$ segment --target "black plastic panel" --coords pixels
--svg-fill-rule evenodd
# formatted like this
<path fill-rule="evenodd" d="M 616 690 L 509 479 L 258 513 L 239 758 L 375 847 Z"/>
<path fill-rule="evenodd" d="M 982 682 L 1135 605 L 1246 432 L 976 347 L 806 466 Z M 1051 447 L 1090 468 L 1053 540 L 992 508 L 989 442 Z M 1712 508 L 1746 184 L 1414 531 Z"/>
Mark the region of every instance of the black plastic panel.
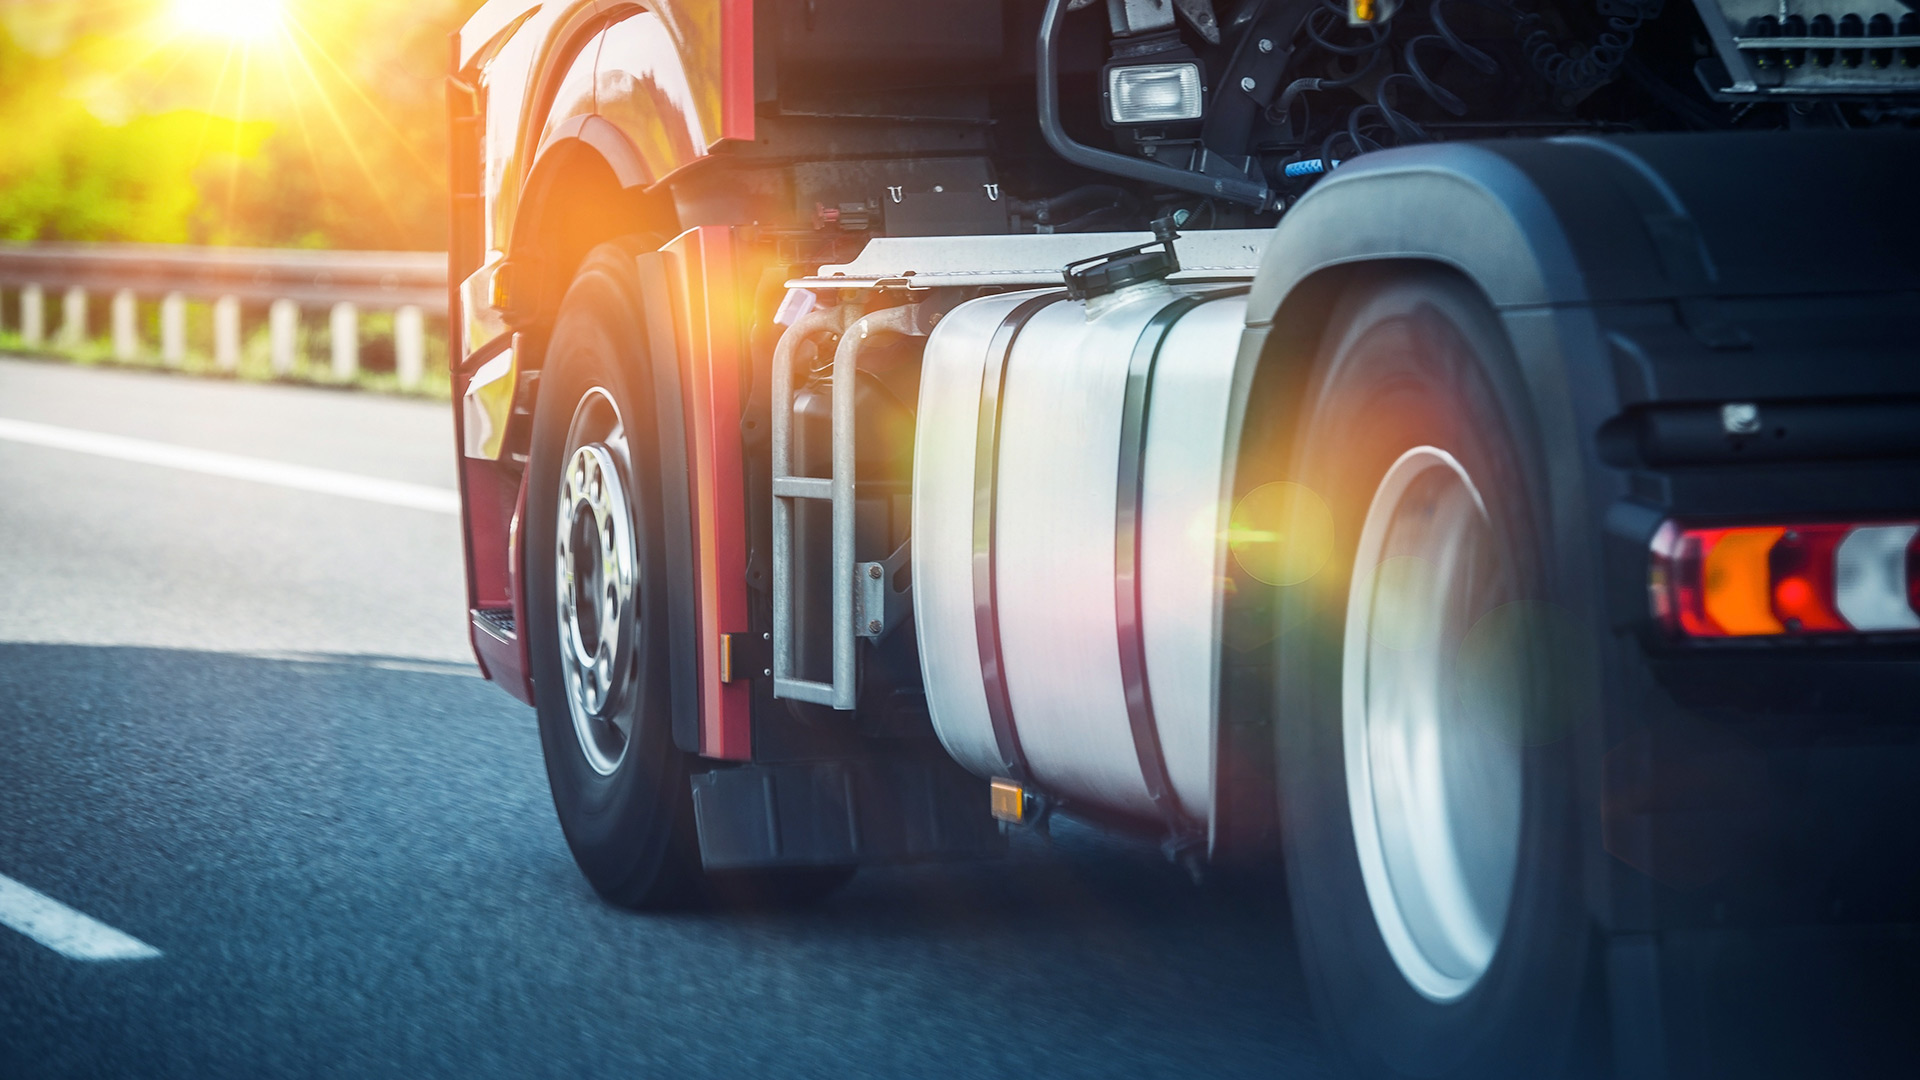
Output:
<path fill-rule="evenodd" d="M 1005 851 L 1006 842 L 989 810 L 989 786 L 943 758 L 898 756 L 860 760 L 762 764 L 708 772 L 693 778 L 693 797 L 704 866 L 711 870 L 840 865 L 993 856 Z"/>

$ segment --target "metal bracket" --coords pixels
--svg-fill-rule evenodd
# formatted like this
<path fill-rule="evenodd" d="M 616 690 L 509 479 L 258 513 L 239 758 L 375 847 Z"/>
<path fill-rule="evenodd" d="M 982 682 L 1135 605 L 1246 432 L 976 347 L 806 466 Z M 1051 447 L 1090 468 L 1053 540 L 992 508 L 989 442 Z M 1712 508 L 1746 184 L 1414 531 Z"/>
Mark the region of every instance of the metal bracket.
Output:
<path fill-rule="evenodd" d="M 856 563 L 853 584 L 855 596 L 855 631 L 857 636 L 873 639 L 884 638 L 898 625 L 909 605 L 909 590 L 894 588 L 893 583 L 896 573 L 909 562 L 911 540 L 904 542 L 885 561 Z"/>

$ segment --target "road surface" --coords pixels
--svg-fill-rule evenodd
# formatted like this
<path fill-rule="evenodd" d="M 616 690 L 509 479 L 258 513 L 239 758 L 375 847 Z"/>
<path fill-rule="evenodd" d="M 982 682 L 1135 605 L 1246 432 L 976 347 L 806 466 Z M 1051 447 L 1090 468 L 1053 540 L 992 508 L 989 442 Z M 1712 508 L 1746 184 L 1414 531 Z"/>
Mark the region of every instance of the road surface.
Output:
<path fill-rule="evenodd" d="M 1051 852 L 1022 837 L 1007 862 L 868 871 L 820 907 L 794 912 L 637 916 L 602 905 L 575 871 L 552 813 L 532 713 L 475 675 L 464 635 L 460 540 L 446 501 L 454 483 L 447 407 L 316 389 L 236 384 L 0 358 L 0 1076 L 701 1077 L 1311 1077 L 1327 1075 L 1274 881 L 1192 884 L 1152 848 L 1069 827 Z"/>

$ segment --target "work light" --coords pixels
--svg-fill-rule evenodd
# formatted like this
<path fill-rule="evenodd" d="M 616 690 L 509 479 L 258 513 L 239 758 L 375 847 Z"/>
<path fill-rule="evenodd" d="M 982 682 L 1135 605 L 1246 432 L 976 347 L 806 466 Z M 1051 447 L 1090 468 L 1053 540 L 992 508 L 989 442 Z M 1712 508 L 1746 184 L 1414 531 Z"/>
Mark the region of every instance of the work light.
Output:
<path fill-rule="evenodd" d="M 1110 120 L 1115 124 L 1127 125 L 1177 122 L 1199 120 L 1202 115 L 1202 81 L 1198 62 L 1181 62 L 1116 66 L 1108 68 L 1108 107 Z"/>

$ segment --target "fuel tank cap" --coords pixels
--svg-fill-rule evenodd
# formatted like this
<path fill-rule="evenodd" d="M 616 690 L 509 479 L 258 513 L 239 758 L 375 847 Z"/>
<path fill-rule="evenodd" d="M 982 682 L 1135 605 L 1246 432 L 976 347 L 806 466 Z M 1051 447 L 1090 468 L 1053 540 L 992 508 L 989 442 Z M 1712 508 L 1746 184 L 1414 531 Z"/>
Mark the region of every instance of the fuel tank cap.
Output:
<path fill-rule="evenodd" d="M 1068 263 L 1062 271 L 1068 298 L 1084 300 L 1110 294 L 1131 285 L 1163 280 L 1181 269 L 1173 243 L 1178 237 L 1172 217 L 1168 216 L 1152 221 L 1150 227 L 1156 239 L 1152 242 Z"/>

